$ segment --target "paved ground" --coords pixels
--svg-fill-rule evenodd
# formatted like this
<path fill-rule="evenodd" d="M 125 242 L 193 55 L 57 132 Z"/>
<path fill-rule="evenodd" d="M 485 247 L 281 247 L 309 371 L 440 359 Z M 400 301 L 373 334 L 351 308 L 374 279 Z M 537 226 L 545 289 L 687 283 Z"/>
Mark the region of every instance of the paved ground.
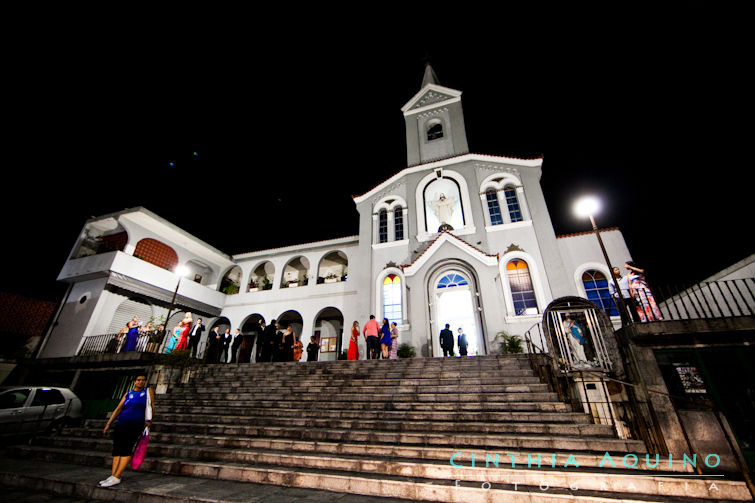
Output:
<path fill-rule="evenodd" d="M 206 479 L 138 472 L 128 469 L 124 475 L 122 483 L 111 488 L 100 488 L 97 483 L 111 474 L 107 467 L 90 467 L 79 465 L 10 459 L 0 451 L 0 500 L 23 503 L 42 502 L 67 503 L 90 501 L 132 501 L 141 503 L 179 501 L 205 502 L 258 503 L 408 503 L 409 500 L 358 495 L 251 483 Z"/>

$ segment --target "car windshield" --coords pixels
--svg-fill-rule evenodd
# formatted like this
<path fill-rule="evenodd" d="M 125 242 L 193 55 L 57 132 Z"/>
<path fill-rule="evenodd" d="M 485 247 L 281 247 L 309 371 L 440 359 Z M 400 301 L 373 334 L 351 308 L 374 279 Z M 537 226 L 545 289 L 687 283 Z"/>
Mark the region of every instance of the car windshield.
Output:
<path fill-rule="evenodd" d="M 31 391 L 30 389 L 14 389 L 0 394 L 0 409 L 4 409 L 22 407 L 25 403 Z"/>

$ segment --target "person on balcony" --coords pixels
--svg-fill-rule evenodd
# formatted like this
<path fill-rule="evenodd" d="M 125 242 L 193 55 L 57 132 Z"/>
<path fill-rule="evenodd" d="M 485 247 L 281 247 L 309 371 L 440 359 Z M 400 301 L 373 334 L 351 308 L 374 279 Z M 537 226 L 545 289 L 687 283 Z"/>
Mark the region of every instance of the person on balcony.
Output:
<path fill-rule="evenodd" d="M 138 316 L 134 316 L 127 326 L 128 328 L 128 332 L 126 337 L 126 341 L 124 346 L 122 352 L 130 352 L 136 350 L 139 335 L 139 331 L 140 325 Z"/>
<path fill-rule="evenodd" d="M 652 293 L 645 278 L 645 273 L 644 269 L 637 267 L 634 262 L 630 261 L 625 263 L 625 268 L 629 271 L 627 275 L 630 293 L 636 305 L 636 310 L 641 322 L 658 321 L 663 320 L 661 312 L 657 305 Z"/>
<path fill-rule="evenodd" d="M 175 350 L 187 349 L 189 333 L 193 324 L 193 320 L 191 312 L 186 312 L 184 317 L 180 324 L 182 328 L 180 338 Z"/>

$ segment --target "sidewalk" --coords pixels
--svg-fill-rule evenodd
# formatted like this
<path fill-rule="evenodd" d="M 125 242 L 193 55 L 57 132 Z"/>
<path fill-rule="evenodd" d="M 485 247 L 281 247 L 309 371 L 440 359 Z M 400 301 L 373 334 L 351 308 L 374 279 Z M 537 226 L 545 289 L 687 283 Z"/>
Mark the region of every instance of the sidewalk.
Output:
<path fill-rule="evenodd" d="M 0 487 L 5 501 L 71 503 L 83 501 L 112 501 L 145 503 L 192 502 L 243 503 L 409 503 L 408 500 L 322 491 L 261 484 L 187 477 L 134 471 L 128 468 L 124 474 L 122 484 L 109 488 L 100 488 L 97 482 L 110 476 L 110 469 L 70 464 L 9 459 L 0 450 Z"/>

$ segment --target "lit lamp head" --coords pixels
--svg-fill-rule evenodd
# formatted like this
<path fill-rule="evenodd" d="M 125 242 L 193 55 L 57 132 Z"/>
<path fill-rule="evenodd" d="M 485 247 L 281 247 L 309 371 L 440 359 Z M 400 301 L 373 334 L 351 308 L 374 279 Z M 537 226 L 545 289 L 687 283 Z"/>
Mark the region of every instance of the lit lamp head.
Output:
<path fill-rule="evenodd" d="M 174 272 L 180 277 L 184 277 L 189 273 L 189 269 L 186 266 L 182 265 L 177 265 Z"/>
<path fill-rule="evenodd" d="M 588 217 L 592 217 L 600 211 L 601 207 L 600 200 L 593 196 L 584 196 L 576 201 L 573 209 L 576 215 L 583 218 Z"/>

